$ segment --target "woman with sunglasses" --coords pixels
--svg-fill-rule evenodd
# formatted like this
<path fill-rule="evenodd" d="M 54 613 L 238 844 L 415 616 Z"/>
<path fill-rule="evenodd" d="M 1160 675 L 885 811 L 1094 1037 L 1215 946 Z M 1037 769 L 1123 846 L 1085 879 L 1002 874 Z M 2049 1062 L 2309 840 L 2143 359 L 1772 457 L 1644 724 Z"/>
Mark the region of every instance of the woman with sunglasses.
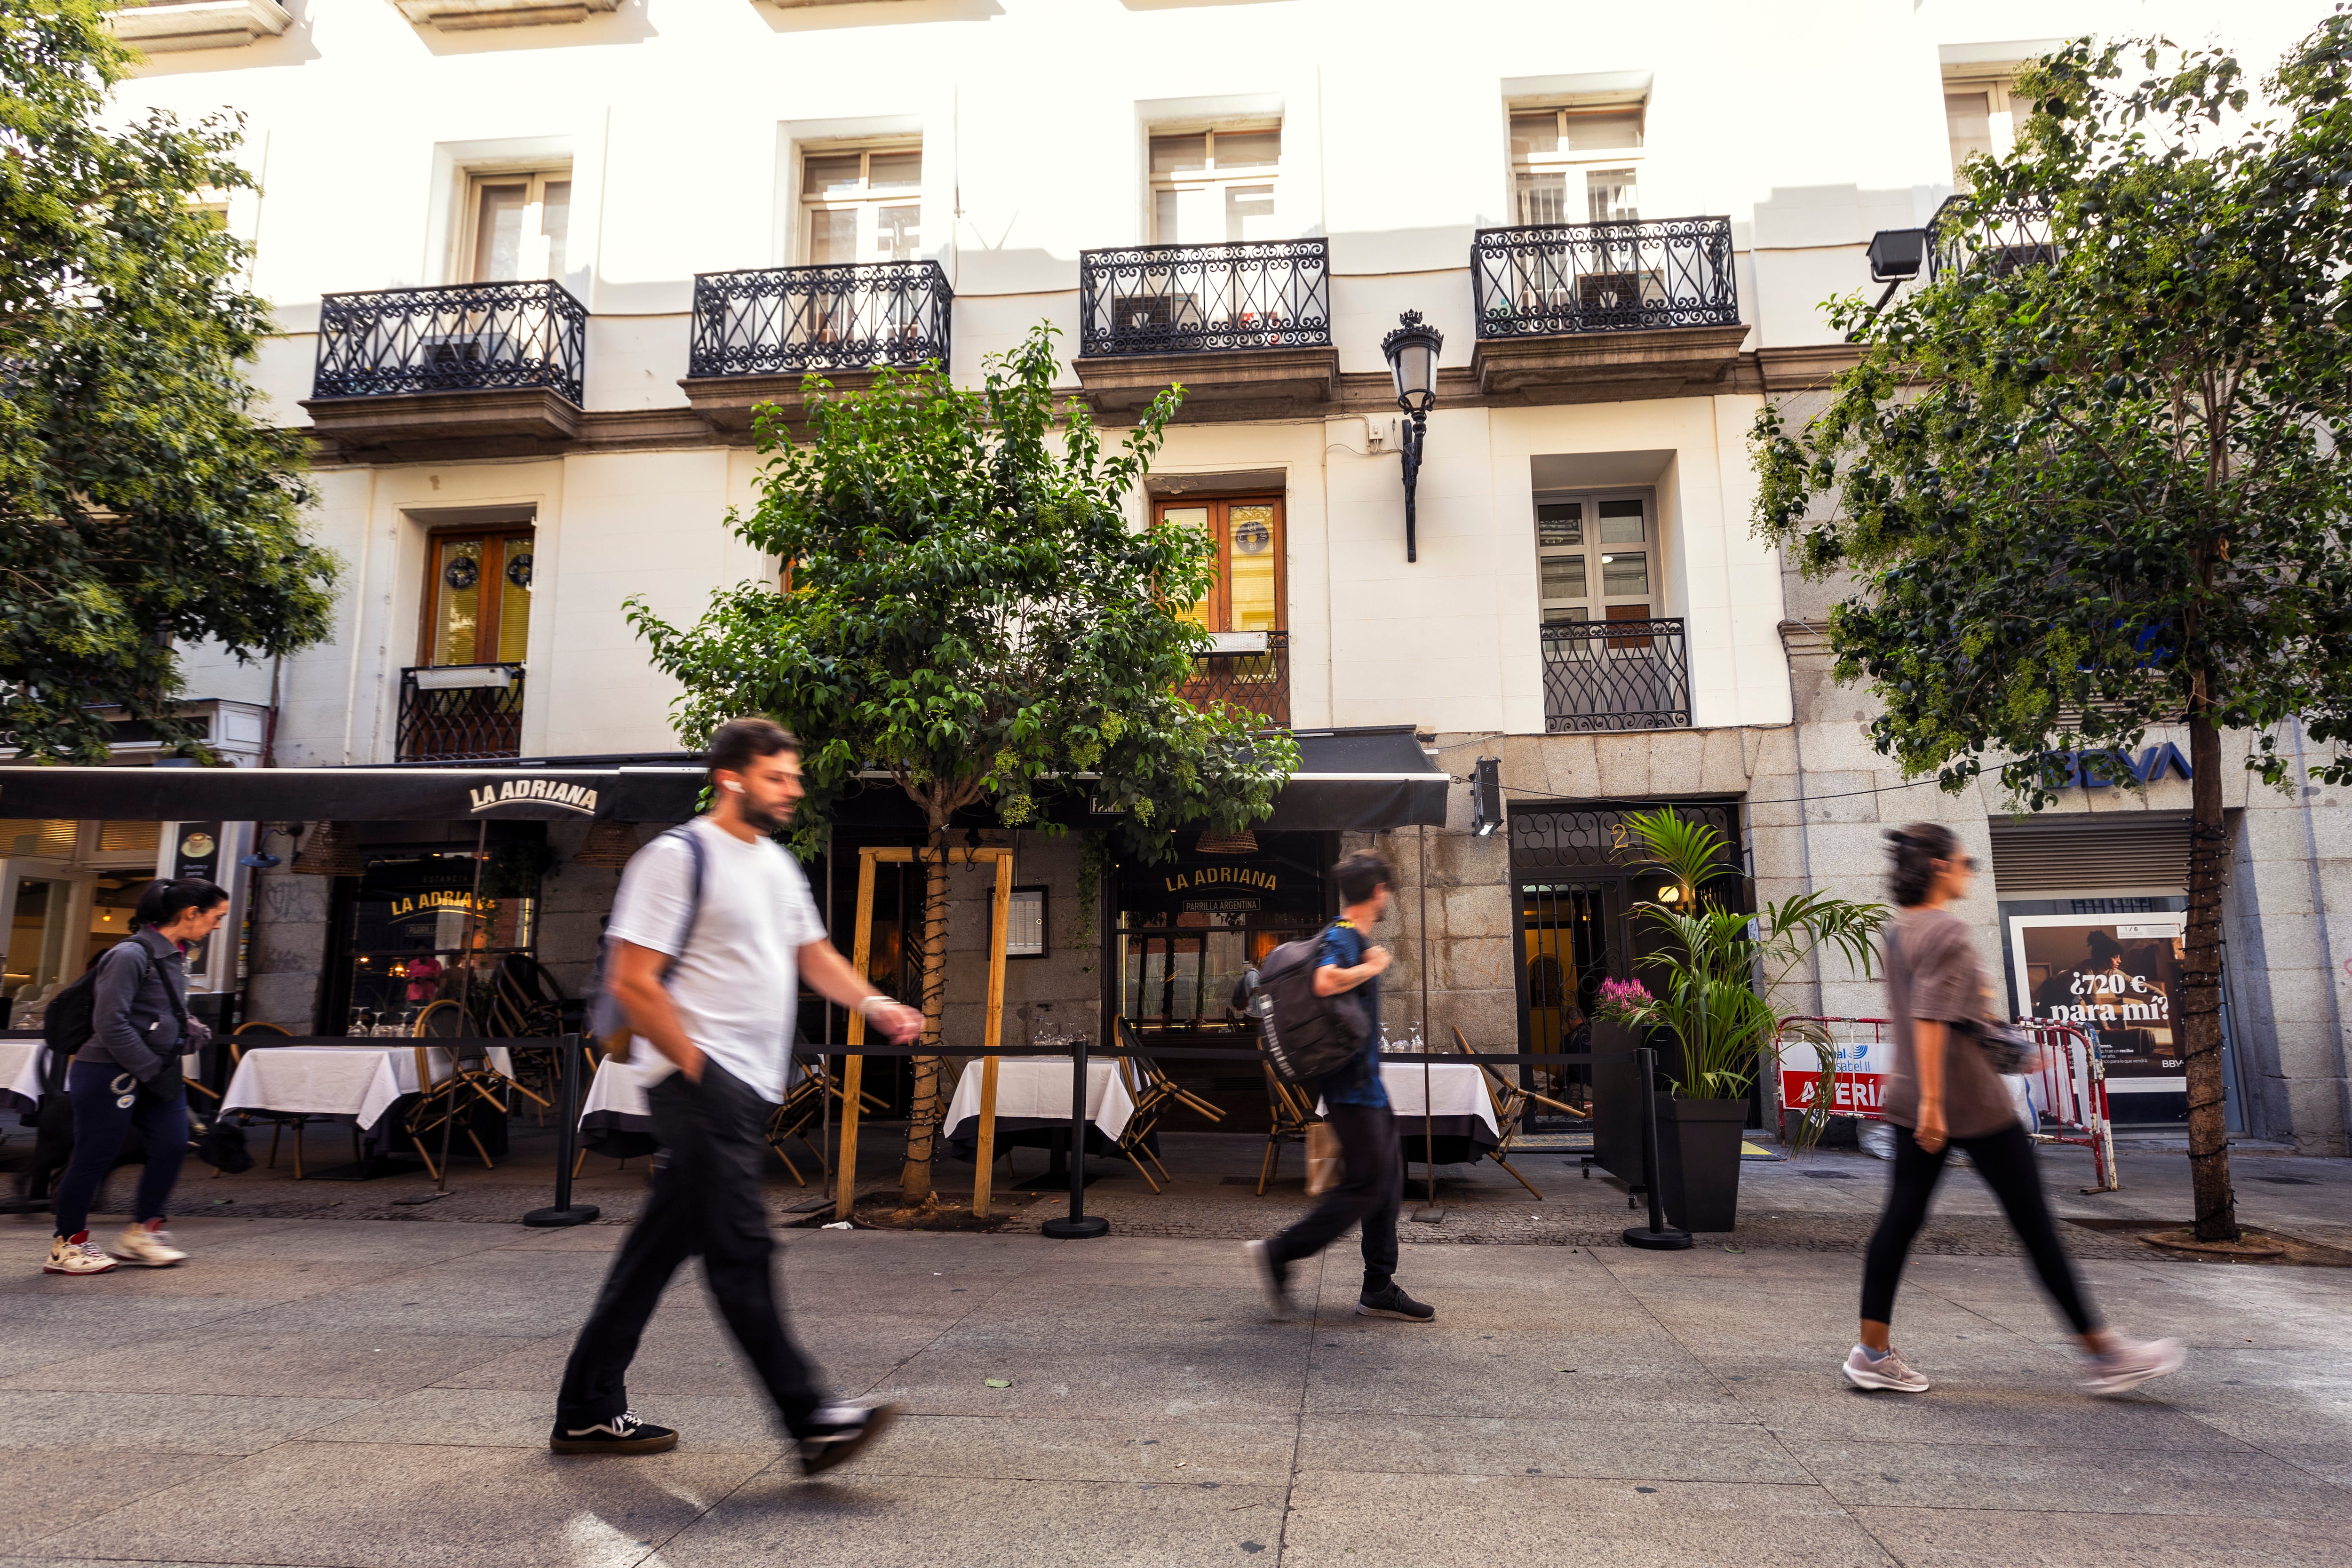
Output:
<path fill-rule="evenodd" d="M 1900 911 L 1885 931 L 1885 955 L 1894 1049 L 1883 1115 L 1895 1130 L 1894 1168 L 1884 1211 L 1866 1253 L 1859 1341 L 1843 1367 L 1848 1380 L 1864 1389 L 1920 1393 L 1931 1386 L 1890 1344 L 1893 1304 L 1911 1245 L 1927 1215 L 1951 1146 L 1958 1143 L 1990 1186 L 2027 1250 L 2042 1286 L 2068 1321 L 2088 1360 L 2082 1385 L 2094 1394 L 2114 1396 L 2179 1368 L 2185 1357 L 2179 1341 L 2128 1342 L 2103 1325 L 2085 1298 L 2053 1224 L 2040 1179 L 2034 1148 L 2007 1087 L 1974 1037 L 1972 1024 L 1990 1015 L 1981 969 L 1969 928 L 1948 906 L 1966 897 L 1978 865 L 1945 826 L 1924 822 L 1889 832 L 1892 890 Z"/>

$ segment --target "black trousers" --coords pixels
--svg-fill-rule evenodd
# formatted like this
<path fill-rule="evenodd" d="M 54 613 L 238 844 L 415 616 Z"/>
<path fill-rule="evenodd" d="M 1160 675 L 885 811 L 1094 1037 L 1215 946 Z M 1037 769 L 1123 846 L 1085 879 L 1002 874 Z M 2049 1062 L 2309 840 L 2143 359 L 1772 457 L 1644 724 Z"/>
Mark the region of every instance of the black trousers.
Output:
<path fill-rule="evenodd" d="M 1389 1108 L 1328 1104 L 1326 1115 L 1342 1147 L 1344 1177 L 1304 1218 L 1269 1240 L 1275 1260 L 1283 1265 L 1317 1254 L 1360 1220 L 1366 1291 L 1386 1288 L 1398 1262 L 1398 1221 L 1403 1194 L 1403 1163 L 1393 1113 Z"/>
<path fill-rule="evenodd" d="M 803 1436 L 821 1404 L 814 1372 L 785 1329 L 772 1276 L 772 1243 L 761 1184 L 768 1102 L 706 1057 L 699 1085 L 675 1072 L 647 1094 L 655 1132 L 662 1146 L 646 1207 L 619 1250 L 567 1363 L 558 1399 L 558 1425 L 577 1429 L 607 1420 L 629 1407 L 625 1378 L 646 1326 L 672 1275 L 689 1256 L 701 1255 L 707 1286 L 735 1338 L 793 1435 Z"/>
<path fill-rule="evenodd" d="M 1911 1129 L 1896 1126 L 1895 1165 L 1886 1204 L 1866 1253 L 1861 1314 L 1864 1321 L 1891 1323 L 1893 1306 L 1909 1249 L 1931 1208 L 1933 1196 L 1953 1145 L 1963 1148 L 2000 1204 L 2009 1221 L 2025 1245 L 2042 1288 L 2079 1335 L 2092 1332 L 2099 1323 L 2084 1298 L 2069 1258 L 2056 1234 L 2040 1178 L 2034 1146 L 2021 1125 L 2013 1121 L 1999 1131 L 1983 1137 L 1948 1140 L 1943 1148 L 1931 1153 L 1917 1143 Z"/>

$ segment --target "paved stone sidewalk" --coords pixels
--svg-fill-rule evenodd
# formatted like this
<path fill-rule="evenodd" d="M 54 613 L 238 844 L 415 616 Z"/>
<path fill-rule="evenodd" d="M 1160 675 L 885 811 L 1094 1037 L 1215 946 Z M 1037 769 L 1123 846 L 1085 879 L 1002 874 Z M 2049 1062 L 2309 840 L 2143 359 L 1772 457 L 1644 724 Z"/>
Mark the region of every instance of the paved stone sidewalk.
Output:
<path fill-rule="evenodd" d="M 1563 1246 L 1415 1246 L 1403 1279 L 1442 1310 L 1429 1327 L 1352 1317 L 1353 1257 L 1339 1252 L 1303 1280 L 1315 1316 L 1277 1322 L 1255 1299 L 1230 1241 L 1129 1237 L 1058 1244 L 1030 1235 L 793 1234 L 782 1265 L 798 1329 L 842 1391 L 904 1398 L 912 1413 L 870 1458 L 821 1484 L 799 1481 L 695 1279 L 674 1288 L 631 1384 L 638 1407 L 686 1432 L 677 1452 L 643 1460 L 554 1459 L 543 1448 L 553 1382 L 618 1229 L 536 1233 L 499 1225 L 196 1218 L 181 1227 L 198 1257 L 184 1268 L 63 1280 L 40 1276 L 30 1230 L 9 1225 L 0 1294 L 0 1493 L 15 1501 L 0 1568 L 59 1563 L 715 1568 L 730 1563 L 1039 1568 L 1123 1564 L 2340 1564 L 2352 1558 L 2352 1272 L 2092 1259 L 2084 1271 L 2121 1325 L 2182 1334 L 2194 1347 L 2187 1373 L 2125 1402 L 2095 1402 L 2074 1390 L 2062 1334 L 2014 1258 L 1923 1258 L 1905 1289 L 1898 1339 L 1938 1385 L 1924 1397 L 1857 1394 L 1838 1380 L 1857 1283 L 1851 1256 L 1763 1248 L 1660 1255 Z"/>

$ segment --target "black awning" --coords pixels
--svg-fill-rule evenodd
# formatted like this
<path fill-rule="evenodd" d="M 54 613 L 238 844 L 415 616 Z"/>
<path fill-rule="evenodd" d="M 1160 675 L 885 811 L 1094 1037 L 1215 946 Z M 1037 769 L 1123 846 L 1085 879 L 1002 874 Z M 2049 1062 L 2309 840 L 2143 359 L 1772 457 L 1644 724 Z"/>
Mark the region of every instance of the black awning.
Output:
<path fill-rule="evenodd" d="M 1300 767 L 1277 793 L 1272 817 L 1257 826 L 1270 831 L 1378 831 L 1409 825 L 1444 826 L 1449 778 L 1423 750 L 1412 727 L 1299 732 L 1296 737 L 1300 752 Z"/>
<path fill-rule="evenodd" d="M 361 822 L 607 818 L 624 821 L 679 822 L 693 816 L 706 774 L 699 765 L 674 764 L 612 767 L 534 766 L 287 768 L 0 766 L 0 814 L 10 817 L 177 821 L 337 820 Z"/>

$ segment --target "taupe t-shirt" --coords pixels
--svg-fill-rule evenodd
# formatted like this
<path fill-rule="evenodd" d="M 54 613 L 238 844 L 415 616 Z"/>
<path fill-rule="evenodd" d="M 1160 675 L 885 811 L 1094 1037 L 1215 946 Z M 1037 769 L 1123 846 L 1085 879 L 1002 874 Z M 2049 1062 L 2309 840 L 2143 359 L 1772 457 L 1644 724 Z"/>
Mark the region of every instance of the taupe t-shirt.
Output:
<path fill-rule="evenodd" d="M 1886 954 L 1894 1056 L 1883 1113 L 1888 1121 L 1915 1130 L 1918 1124 L 1919 1091 L 1913 1036 L 1916 1019 L 1951 1024 L 1989 1016 L 1981 965 L 1965 923 L 1947 910 L 1920 907 L 1902 910 L 1887 929 Z M 1959 1139 L 1989 1135 L 2019 1119 L 2007 1088 L 1973 1039 L 1948 1033 L 1943 1055 L 1944 1124 L 1948 1136 Z"/>

